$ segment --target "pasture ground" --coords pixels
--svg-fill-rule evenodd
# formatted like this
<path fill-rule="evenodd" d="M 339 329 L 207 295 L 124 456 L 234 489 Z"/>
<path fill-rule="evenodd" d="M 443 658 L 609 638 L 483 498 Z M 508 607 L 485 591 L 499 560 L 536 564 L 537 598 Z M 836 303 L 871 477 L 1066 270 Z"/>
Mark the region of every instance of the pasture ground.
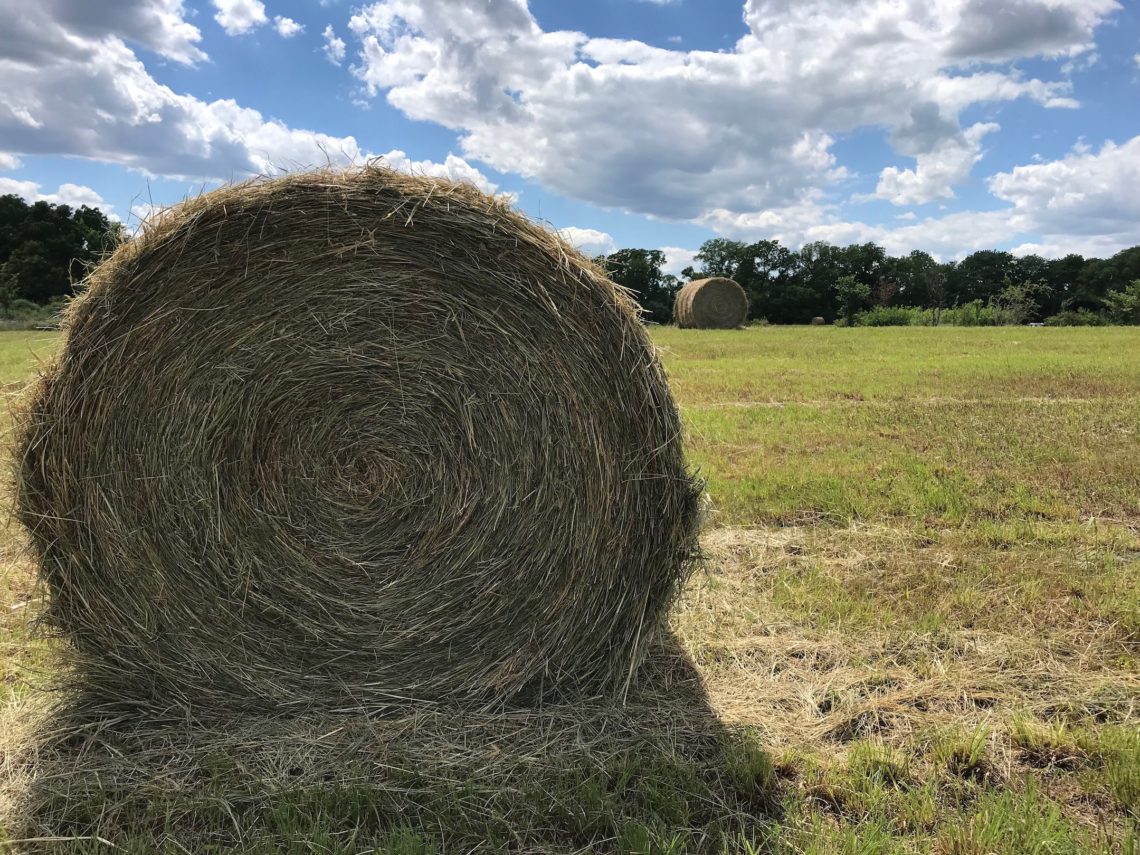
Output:
<path fill-rule="evenodd" d="M 685 418 L 690 458 L 708 480 L 707 565 L 692 580 L 648 669 L 647 686 L 624 711 L 593 704 L 477 717 L 426 711 L 396 721 L 247 723 L 182 746 L 178 722 L 110 737 L 87 735 L 81 765 L 26 764 L 41 702 L 32 685 L 53 668 L 58 650 L 26 629 L 37 602 L 32 572 L 13 527 L 0 544 L 0 660 L 5 704 L 0 726 L 0 836 L 87 838 L 11 843 L 12 848 L 111 851 L 99 836 L 126 851 L 455 852 L 473 851 L 831 853 L 1059 854 L 1140 853 L 1140 329 L 803 328 L 717 332 L 654 330 Z M 59 339 L 38 333 L 0 333 L 0 381 L 12 394 Z M 30 821 L 18 798 L 29 788 L 36 798 Z"/>

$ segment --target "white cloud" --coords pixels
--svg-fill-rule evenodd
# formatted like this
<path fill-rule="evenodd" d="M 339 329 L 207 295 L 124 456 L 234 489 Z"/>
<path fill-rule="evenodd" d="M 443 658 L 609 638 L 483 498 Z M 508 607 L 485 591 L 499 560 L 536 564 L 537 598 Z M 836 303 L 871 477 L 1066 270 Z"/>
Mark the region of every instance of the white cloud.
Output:
<path fill-rule="evenodd" d="M 157 216 L 164 210 L 164 206 L 155 204 L 148 202 L 140 202 L 132 205 L 128 217 L 128 226 L 135 228 L 145 227 L 152 218 Z"/>
<path fill-rule="evenodd" d="M 909 212 L 898 217 L 905 225 L 875 225 L 843 218 L 839 205 L 825 203 L 819 195 L 806 196 L 797 203 L 760 212 L 736 213 L 722 209 L 705 214 L 701 223 L 725 236 L 743 240 L 773 237 L 794 248 L 817 239 L 839 244 L 875 241 L 895 255 L 922 248 L 943 259 L 959 258 L 974 251 L 1012 244 L 1016 254 L 1036 253 L 1053 258 L 1075 252 L 1088 256 L 1107 257 L 1124 248 L 1140 244 L 1140 199 L 1133 189 L 1140 184 L 1140 135 L 1120 144 L 1107 142 L 1097 152 L 1085 145 L 1076 146 L 1070 155 L 1055 161 L 1023 165 L 991 177 L 987 183 L 994 196 L 1010 204 L 1006 208 L 984 211 L 962 211 L 919 219 Z"/>
<path fill-rule="evenodd" d="M 233 36 L 245 34 L 267 22 L 267 17 L 264 3 L 259 0 L 210 0 L 217 11 L 214 18 L 223 28 L 227 34 Z"/>
<path fill-rule="evenodd" d="M 1122 144 L 1107 141 L 1097 153 L 1083 146 L 1060 160 L 1019 166 L 1008 172 L 996 174 L 989 179 L 989 188 L 996 197 L 1012 204 L 1012 213 L 1032 225 L 1033 230 L 1052 235 L 1099 236 L 1135 244 L 1140 242 L 1140 197 L 1135 190 L 1140 184 L 1140 135 Z"/>
<path fill-rule="evenodd" d="M 591 38 L 579 32 L 544 32 L 523 0 L 378 0 L 355 13 L 349 26 L 361 43 L 355 72 L 371 95 L 381 95 L 408 116 L 456 130 L 464 155 L 537 181 L 554 191 L 597 204 L 678 220 L 700 220 L 718 211 L 751 215 L 794 206 L 813 192 L 832 189 L 846 176 L 831 150 L 836 136 L 866 126 L 887 128 L 898 151 L 916 160 L 915 168 L 886 176 L 880 193 L 891 199 L 943 198 L 968 173 L 980 150 L 980 126 L 963 132 L 958 115 L 972 105 L 1026 98 L 1051 107 L 1073 106 L 1069 81 L 1029 79 L 1005 60 L 1037 56 L 1077 56 L 1090 48 L 1094 27 L 1117 7 L 1115 0 L 940 0 L 932 5 L 890 0 L 746 0 L 743 16 L 750 31 L 727 52 L 667 50 L 632 40 Z"/>
<path fill-rule="evenodd" d="M 560 236 L 586 256 L 593 257 L 600 255 L 608 255 L 614 252 L 616 248 L 613 237 L 608 233 L 593 229 L 570 226 L 558 230 Z"/>
<path fill-rule="evenodd" d="M 290 38 L 304 31 L 305 27 L 289 17 L 278 16 L 274 18 L 274 26 L 278 34 L 284 38 Z"/>
<path fill-rule="evenodd" d="M 1117 5 L 1106 0 L 1073 0 L 1043 3 L 1032 0 L 966 0 L 950 34 L 946 50 L 949 55 L 989 61 L 1011 60 L 1023 56 L 1026 46 L 1031 46 L 1034 54 L 1053 57 L 1072 57 L 1092 48 L 1092 30 L 1104 15 Z"/>
<path fill-rule="evenodd" d="M 1060 258 L 1070 254 L 1077 254 L 1089 258 L 1107 258 L 1126 248 L 1137 244 L 1135 239 L 1123 242 L 1114 236 L 1102 236 L 1060 235 L 1038 243 L 1031 241 L 1014 246 L 1009 250 L 1014 256 L 1037 255 L 1048 258 Z"/>
<path fill-rule="evenodd" d="M 695 265 L 695 256 L 698 251 L 679 247 L 667 246 L 660 248 L 665 256 L 665 263 L 662 268 L 665 273 L 680 277 L 683 268 Z"/>
<path fill-rule="evenodd" d="M 340 65 L 344 61 L 346 54 L 346 44 L 343 39 L 339 38 L 336 34 L 331 24 L 328 24 L 322 34 L 325 41 L 324 52 L 329 61 L 336 65 Z"/>
<path fill-rule="evenodd" d="M 98 192 L 87 186 L 70 183 L 61 184 L 55 193 L 42 193 L 39 183 L 28 180 L 19 180 L 0 177 L 0 195 L 14 194 L 23 198 L 29 202 L 43 201 L 55 204 L 63 204 L 76 208 L 83 206 L 101 209 L 111 220 L 118 221 L 118 216 L 114 214 L 113 206 L 107 204 Z"/>
<path fill-rule="evenodd" d="M 444 178 L 454 181 L 472 184 L 485 193 L 492 194 L 496 191 L 496 185 L 488 180 L 480 171 L 459 157 L 449 154 L 443 163 L 426 160 L 417 161 L 410 159 L 403 150 L 393 150 L 378 157 L 385 165 L 393 169 L 411 174 Z"/>
<path fill-rule="evenodd" d="M 1100 60 L 1100 56 L 1098 52 L 1093 50 L 1080 57 L 1068 61 L 1063 64 L 1060 69 L 1061 73 L 1068 76 L 1080 72 L 1086 71 L 1096 66 Z"/>
<path fill-rule="evenodd" d="M 33 181 L 22 180 L 0 177 L 0 195 L 16 195 L 21 197 L 28 201 L 39 201 L 41 197 L 39 191 L 40 185 Z"/>
<path fill-rule="evenodd" d="M 81 49 L 81 45 L 68 45 L 68 34 L 83 39 L 96 38 L 113 32 L 126 42 L 136 44 L 177 62 L 187 64 L 204 60 L 208 56 L 196 46 L 202 37 L 199 29 L 185 19 L 187 14 L 183 0 L 116 0 L 112 2 L 92 2 L 88 0 L 0 0 L 0 56 L 15 62 L 25 62 L 40 55 L 47 45 L 56 45 L 65 50 Z"/>
<path fill-rule="evenodd" d="M 133 52 L 118 38 L 82 39 L 68 34 L 62 45 L 47 45 L 34 62 L 7 65 L 4 88 L 0 92 L 0 136 L 11 149 L 25 153 L 71 155 L 120 164 L 148 173 L 202 179 L 220 179 L 306 165 L 356 162 L 363 156 L 354 137 L 337 137 L 287 126 L 227 99 L 209 102 L 177 93 L 153 79 Z"/>
<path fill-rule="evenodd" d="M 874 196 L 886 199 L 896 205 L 909 205 L 922 204 L 941 198 L 954 198 L 953 186 L 968 177 L 972 167 L 982 157 L 981 144 L 982 137 L 1000 129 L 995 123 L 977 123 L 957 137 L 950 137 L 935 143 L 933 150 L 916 155 L 916 169 L 899 170 L 895 166 L 882 169 Z"/>
<path fill-rule="evenodd" d="M 704 220 L 707 226 L 728 237 L 744 240 L 775 239 L 792 248 L 797 248 L 808 242 L 823 241 L 840 245 L 873 241 L 885 247 L 890 254 L 901 255 L 915 249 L 923 249 L 942 259 L 958 258 L 978 249 L 989 249 L 1014 239 L 1022 230 L 1006 211 L 960 212 L 910 221 L 900 226 L 879 225 L 842 219 L 837 207 L 807 200 L 798 204 L 753 214 L 734 214 L 724 211 L 715 212 Z"/>
<path fill-rule="evenodd" d="M 113 33 L 78 35 L 50 19 L 47 6 L 29 5 L 0 36 L 0 66 L 5 84 L 0 88 L 0 138 L 11 152 L 73 156 L 122 165 L 148 174 L 210 182 L 303 167 L 364 162 L 370 155 L 352 136 L 339 137 L 287 125 L 228 99 L 207 102 L 176 92 L 154 80 L 131 49 Z M 486 178 L 462 158 L 453 156 L 438 169 L 492 188 Z M 436 167 L 423 160 L 416 165 L 425 172 Z"/>
<path fill-rule="evenodd" d="M 0 169 L 13 170 L 19 168 L 22 164 L 19 158 L 16 155 L 0 152 Z"/>

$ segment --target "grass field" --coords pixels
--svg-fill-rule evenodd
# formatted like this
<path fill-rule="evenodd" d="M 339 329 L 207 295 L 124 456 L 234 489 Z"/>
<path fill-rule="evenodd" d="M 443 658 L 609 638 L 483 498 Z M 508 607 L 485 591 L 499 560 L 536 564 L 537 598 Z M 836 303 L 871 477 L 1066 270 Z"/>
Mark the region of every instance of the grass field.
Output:
<path fill-rule="evenodd" d="M 955 855 L 1140 853 L 1140 329 L 755 328 L 731 332 L 654 330 L 685 418 L 690 458 L 708 480 L 707 560 L 671 616 L 671 635 L 652 658 L 646 690 L 621 711 L 599 704 L 475 718 L 428 710 L 396 721 L 248 723 L 176 750 L 178 726 L 91 741 L 86 771 L 29 771 L 25 754 L 39 701 L 27 685 L 53 666 L 54 647 L 28 634 L 26 616 L 36 608 L 33 581 L 14 530 L 4 542 L 0 635 L 7 713 L 0 726 L 7 783 L 0 790 L 0 835 L 104 837 L 127 851 L 470 852 L 936 853 Z M 0 381 L 12 393 L 58 341 L 43 333 L 0 333 Z M 112 851 L 97 840 L 14 843 L 14 848 Z M 41 799 L 31 825 L 20 822 L 15 799 L 29 786 Z"/>

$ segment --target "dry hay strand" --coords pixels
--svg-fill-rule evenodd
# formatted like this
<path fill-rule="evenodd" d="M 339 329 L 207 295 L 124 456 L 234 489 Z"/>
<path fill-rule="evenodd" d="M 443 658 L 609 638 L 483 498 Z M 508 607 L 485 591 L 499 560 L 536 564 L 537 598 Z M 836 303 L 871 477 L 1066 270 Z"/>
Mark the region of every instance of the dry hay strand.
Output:
<path fill-rule="evenodd" d="M 730 329 L 742 327 L 747 319 L 749 307 L 748 298 L 741 286 L 731 279 L 718 277 L 690 281 L 677 292 L 674 307 L 674 319 L 680 328 Z"/>
<path fill-rule="evenodd" d="M 890 575 L 903 566 L 913 575 L 905 583 L 915 598 L 925 596 L 913 581 L 948 557 L 977 547 L 963 535 L 944 531 L 939 545 L 916 545 L 919 532 L 859 522 L 841 530 L 803 527 L 715 529 L 702 538 L 707 571 L 696 575 L 673 611 L 672 624 L 677 638 L 703 676 L 710 706 L 725 724 L 756 727 L 771 745 L 809 746 L 824 756 L 842 752 L 852 741 L 873 737 L 902 748 L 924 731 L 991 724 L 1000 728 L 1022 715 L 1133 728 L 1140 724 L 1140 672 L 1120 665 L 1132 651 L 1117 629 L 1097 620 L 1065 626 L 1065 615 L 1053 609 L 1048 614 L 1052 627 L 1029 618 L 1022 624 L 1011 614 L 997 625 L 968 627 L 949 622 L 928 631 L 908 623 L 811 625 L 800 612 L 784 610 L 773 597 L 794 573 L 825 572 L 849 591 L 869 580 L 884 601 L 900 598 Z M 1013 581 L 1001 576 L 1002 597 Z"/>
<path fill-rule="evenodd" d="M 398 703 L 452 701 L 473 709 L 624 690 L 696 555 L 698 487 L 684 465 L 677 410 L 633 300 L 559 239 L 473 187 L 372 168 L 304 173 L 225 188 L 187 202 L 157 220 L 95 271 L 66 316 L 67 343 L 22 416 L 17 500 L 51 597 L 46 618 L 75 649 L 77 689 L 94 709 L 192 708 L 197 717 L 231 712 L 378 711 Z"/>

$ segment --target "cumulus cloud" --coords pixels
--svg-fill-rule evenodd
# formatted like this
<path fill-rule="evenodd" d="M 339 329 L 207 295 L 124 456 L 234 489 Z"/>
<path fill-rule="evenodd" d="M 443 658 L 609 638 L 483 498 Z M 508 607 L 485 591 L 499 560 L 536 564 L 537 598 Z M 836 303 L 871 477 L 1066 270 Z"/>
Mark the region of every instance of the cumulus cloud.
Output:
<path fill-rule="evenodd" d="M 14 155 L 2 152 L 0 152 L 0 169 L 13 170 L 18 168 L 22 165 L 20 159 Z"/>
<path fill-rule="evenodd" d="M 45 201 L 55 204 L 63 204 L 76 208 L 83 206 L 100 209 L 111 219 L 115 221 L 119 219 L 112 207 L 105 202 L 99 193 L 87 186 L 70 183 L 61 184 L 55 193 L 43 193 L 38 182 L 0 177 L 0 195 L 14 194 L 23 198 L 29 202 Z"/>
<path fill-rule="evenodd" d="M 463 159 L 450 153 L 443 163 L 426 160 L 412 160 L 403 150 L 393 150 L 378 157 L 384 164 L 393 169 L 415 175 L 445 178 L 454 181 L 469 183 L 486 193 L 493 194 L 497 186 L 478 170 Z"/>
<path fill-rule="evenodd" d="M 223 28 L 228 35 L 242 35 L 266 23 L 268 19 L 264 3 L 259 0 L 210 0 L 217 11 L 214 18 Z"/>
<path fill-rule="evenodd" d="M 39 56 L 46 46 L 54 45 L 66 50 L 68 34 L 84 39 L 96 38 L 113 31 L 126 41 L 141 46 L 179 63 L 188 64 L 207 59 L 206 54 L 196 45 L 202 38 L 200 30 L 185 19 L 186 11 L 183 0 L 119 0 L 109 3 L 97 3 L 90 0 L 37 0 L 33 4 L 22 0 L 0 0 L 0 17 L 5 23 L 0 29 L 0 56 L 17 63 Z"/>
<path fill-rule="evenodd" d="M 679 247 L 667 246 L 660 248 L 665 256 L 665 263 L 662 268 L 665 273 L 680 277 L 682 269 L 695 265 L 695 256 L 698 251 Z"/>
<path fill-rule="evenodd" d="M 742 240 L 775 239 L 795 249 L 808 242 L 821 241 L 841 245 L 873 241 L 885 247 L 889 253 L 899 255 L 921 248 L 944 260 L 959 258 L 975 250 L 989 249 L 1012 240 L 1025 230 L 1007 211 L 974 212 L 968 211 L 904 221 L 905 225 L 880 225 L 845 219 L 837 206 L 806 200 L 798 204 L 757 213 L 735 214 L 723 210 L 710 213 L 702 222 L 725 236 Z"/>
<path fill-rule="evenodd" d="M 953 187 L 968 176 L 974 164 L 982 158 L 981 143 L 982 137 L 1000 129 L 996 123 L 976 123 L 964 132 L 935 142 L 932 150 L 916 155 L 916 168 L 900 170 L 894 166 L 882 169 L 874 196 L 888 200 L 896 205 L 913 205 L 926 203 L 937 199 L 954 197 Z"/>
<path fill-rule="evenodd" d="M 40 185 L 33 181 L 22 180 L 0 177 L 0 195 L 16 195 L 21 197 L 28 201 L 39 201 L 41 198 L 39 191 Z"/>
<path fill-rule="evenodd" d="M 356 11 L 349 24 L 360 45 L 355 72 L 371 96 L 382 96 L 412 119 L 431 121 L 457 131 L 463 154 L 585 201 L 678 220 L 698 220 L 715 211 L 754 213 L 798 204 L 806 194 L 831 188 L 845 177 L 831 150 L 837 135 L 866 125 L 887 128 L 899 152 L 916 158 L 915 168 L 883 176 L 882 196 L 894 199 L 945 198 L 952 184 L 965 178 L 979 151 L 980 127 L 962 130 L 958 115 L 973 104 L 1027 98 L 1049 107 L 1073 106 L 1069 82 L 1040 80 L 994 62 L 1033 56 L 1076 55 L 1089 48 L 1095 26 L 1117 7 L 1115 0 L 943 0 L 935 4 L 901 3 L 895 0 L 748 0 L 743 6 L 748 32 L 727 52 L 668 50 L 632 40 L 594 38 L 572 31 L 544 32 L 523 0 L 378 0 Z M 994 36 L 971 51 L 968 41 L 988 19 L 993 19 Z M 1021 22 L 1038 13 L 1047 21 L 1021 30 Z"/>
<path fill-rule="evenodd" d="M 284 38 L 290 38 L 300 33 L 306 28 L 291 18 L 280 16 L 274 17 L 274 26 L 278 34 Z"/>
<path fill-rule="evenodd" d="M 158 216 L 164 210 L 165 206 L 159 205 L 149 202 L 137 202 L 131 206 L 127 221 L 128 227 L 135 229 L 147 226 L 151 219 Z"/>
<path fill-rule="evenodd" d="M 1091 48 L 1091 31 L 1102 17 L 1117 6 L 1112 0 L 1085 0 L 1069 3 L 1041 3 L 1034 0 L 969 0 L 963 7 L 960 16 L 950 32 L 946 51 L 949 56 L 995 61 L 1016 59 L 1029 53 L 1046 56 L 1073 56 Z"/>
<path fill-rule="evenodd" d="M 585 255 L 592 257 L 600 255 L 608 255 L 614 252 L 616 248 L 613 237 L 608 233 L 593 229 L 570 226 L 558 230 L 561 237 Z"/>
<path fill-rule="evenodd" d="M 343 39 L 339 38 L 336 34 L 331 24 L 328 24 L 322 34 L 325 41 L 323 50 L 327 59 L 335 65 L 339 65 L 344 61 L 346 54 L 346 44 Z"/>
<path fill-rule="evenodd" d="M 8 64 L 0 100 L 0 136 L 12 150 L 27 153 L 72 155 L 125 165 L 151 174 L 220 179 L 302 165 L 358 161 L 362 153 L 354 137 L 337 137 L 290 127 L 228 99 L 209 102 L 175 92 L 154 80 L 131 50 L 118 37 L 106 36 L 97 40 L 68 39 L 66 50 L 48 45 L 34 63 Z"/>
<path fill-rule="evenodd" d="M 959 258 L 975 250 L 1013 244 L 1015 254 L 1037 253 L 1051 258 L 1074 252 L 1089 256 L 1106 257 L 1126 247 L 1140 244 L 1140 201 L 1133 190 L 1140 181 L 1140 135 L 1120 144 L 1108 141 L 1097 152 L 1082 144 L 1060 160 L 1023 165 L 990 177 L 987 183 L 993 195 L 1009 205 L 995 210 L 958 212 L 921 218 L 908 211 L 893 225 L 871 224 L 844 218 L 841 205 L 826 202 L 819 196 L 808 196 L 797 203 L 760 212 L 735 213 L 724 209 L 708 212 L 700 222 L 725 236 L 743 240 L 775 238 L 794 248 L 817 239 L 840 244 L 875 241 L 895 255 L 922 248 L 943 259 Z"/>
<path fill-rule="evenodd" d="M 361 163 L 370 156 L 352 136 L 337 136 L 292 127 L 228 99 L 207 102 L 175 91 L 153 79 L 135 53 L 111 30 L 79 36 L 51 19 L 48 5 L 28 5 L 20 15 L 12 15 L 0 39 L 0 66 L 5 84 L 0 89 L 0 138 L 9 152 L 75 156 L 122 165 L 152 175 L 211 181 L 318 165 Z M 463 159 L 456 157 L 439 167 L 454 173 L 467 170 L 474 182 L 490 183 Z"/>
<path fill-rule="evenodd" d="M 1120 144 L 1108 141 L 1096 153 L 1083 146 L 1060 160 L 1018 166 L 1009 172 L 999 173 L 989 179 L 989 188 L 996 197 L 1012 204 L 1012 214 L 1026 222 L 1034 230 L 1049 235 L 1064 234 L 1086 236 L 1095 235 L 1133 244 L 1140 243 L 1140 198 L 1134 190 L 1140 183 L 1140 135 Z"/>

